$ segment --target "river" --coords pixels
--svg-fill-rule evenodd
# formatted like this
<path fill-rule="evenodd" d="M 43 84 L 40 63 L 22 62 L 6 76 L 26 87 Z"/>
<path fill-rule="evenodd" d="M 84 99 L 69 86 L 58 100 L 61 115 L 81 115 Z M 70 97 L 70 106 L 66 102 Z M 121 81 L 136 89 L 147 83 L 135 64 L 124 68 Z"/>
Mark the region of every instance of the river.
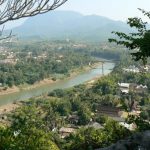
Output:
<path fill-rule="evenodd" d="M 23 90 L 15 93 L 11 93 L 6 95 L 1 95 L 0 98 L 0 106 L 7 104 L 12 103 L 15 101 L 27 100 L 28 99 L 33 97 L 43 95 L 41 94 L 47 93 L 55 89 L 63 89 L 73 87 L 73 86 L 81 84 L 85 82 L 93 79 L 93 78 L 102 76 L 102 65 L 100 64 L 95 68 L 90 70 L 79 74 L 71 78 L 66 79 L 50 84 L 46 84 L 36 88 L 28 90 Z M 104 75 L 105 75 L 109 74 L 112 70 L 114 68 L 115 64 L 110 62 L 106 62 L 105 64 L 104 62 Z"/>

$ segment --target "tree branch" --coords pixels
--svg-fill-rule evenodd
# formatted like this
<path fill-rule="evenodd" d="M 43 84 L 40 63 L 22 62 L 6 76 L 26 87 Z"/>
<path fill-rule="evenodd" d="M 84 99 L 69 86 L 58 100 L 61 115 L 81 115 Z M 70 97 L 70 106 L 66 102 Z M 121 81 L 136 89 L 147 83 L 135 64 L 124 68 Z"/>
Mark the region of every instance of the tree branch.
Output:
<path fill-rule="evenodd" d="M 2 25 L 7 22 L 9 21 L 16 20 L 21 18 L 30 17 L 40 14 L 42 14 L 55 9 L 62 5 L 63 4 L 69 0 L 0 0 L 0 25 Z M 0 32 L 0 40 L 2 40 L 10 38 L 13 36 L 11 31 L 9 35 L 7 36 L 2 37 L 4 29 L 4 25 L 2 29 Z"/>
<path fill-rule="evenodd" d="M 16 20 L 21 18 L 35 16 L 35 15 L 45 13 L 49 11 L 53 10 L 57 8 L 69 0 L 0 0 L 0 25 L 4 24 L 4 23 L 9 21 L 12 20 Z"/>

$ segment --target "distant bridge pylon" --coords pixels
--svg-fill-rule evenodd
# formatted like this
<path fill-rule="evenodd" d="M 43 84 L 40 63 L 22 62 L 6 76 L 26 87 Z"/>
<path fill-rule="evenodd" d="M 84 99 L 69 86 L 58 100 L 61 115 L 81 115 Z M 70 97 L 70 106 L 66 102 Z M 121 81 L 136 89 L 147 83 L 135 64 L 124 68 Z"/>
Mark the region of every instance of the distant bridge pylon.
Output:
<path fill-rule="evenodd" d="M 96 60 L 96 62 L 100 62 L 102 65 L 101 72 L 102 70 L 102 76 L 106 75 L 105 74 L 105 70 L 104 65 L 106 63 L 116 63 L 121 61 L 119 60 Z"/>

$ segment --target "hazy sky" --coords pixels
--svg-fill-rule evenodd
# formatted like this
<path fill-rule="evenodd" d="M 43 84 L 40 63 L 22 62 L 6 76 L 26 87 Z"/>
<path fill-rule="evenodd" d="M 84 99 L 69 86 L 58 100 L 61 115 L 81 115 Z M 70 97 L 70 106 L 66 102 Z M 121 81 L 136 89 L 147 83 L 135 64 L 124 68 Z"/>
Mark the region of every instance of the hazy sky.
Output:
<path fill-rule="evenodd" d="M 139 11 L 138 12 L 137 8 L 140 8 L 150 11 L 150 0 L 68 0 L 64 5 L 57 9 L 58 10 L 67 10 L 76 11 L 81 13 L 85 15 L 89 15 L 94 14 L 102 16 L 105 16 L 112 19 L 117 20 L 126 21 L 128 17 L 133 17 L 138 16 L 143 18 L 143 17 Z M 8 27 L 13 26 L 19 25 L 22 21 L 18 20 L 20 21 L 15 22 L 15 24 L 13 23 L 9 23 Z M 150 22 L 149 20 L 147 18 L 146 21 Z"/>
<path fill-rule="evenodd" d="M 137 16 L 141 16 L 141 14 L 137 9 L 137 8 L 141 8 L 146 10 L 149 11 L 150 11 L 150 0 L 68 0 L 69 1 L 58 10 L 72 10 L 80 12 L 83 14 L 87 15 L 88 14 L 95 14 L 108 17 L 112 19 L 126 21 L 127 18 L 130 17 Z"/>

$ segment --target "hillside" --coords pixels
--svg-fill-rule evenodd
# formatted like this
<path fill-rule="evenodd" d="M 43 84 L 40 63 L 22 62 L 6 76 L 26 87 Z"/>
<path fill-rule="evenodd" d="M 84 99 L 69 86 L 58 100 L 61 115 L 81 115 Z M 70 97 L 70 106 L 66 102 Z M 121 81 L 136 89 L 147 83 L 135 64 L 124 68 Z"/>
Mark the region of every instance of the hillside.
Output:
<path fill-rule="evenodd" d="M 32 37 L 56 39 L 65 39 L 67 38 L 77 40 L 83 40 L 102 41 L 107 40 L 111 35 L 111 31 L 116 30 L 114 31 L 119 31 L 128 32 L 129 30 L 128 26 L 124 23 L 120 21 L 116 21 L 109 19 L 105 17 L 94 15 L 85 16 L 79 13 L 70 11 L 56 11 L 45 14 L 36 16 L 28 19 L 20 26 L 13 29 L 13 32 L 17 34 L 21 37 L 32 38 Z"/>

